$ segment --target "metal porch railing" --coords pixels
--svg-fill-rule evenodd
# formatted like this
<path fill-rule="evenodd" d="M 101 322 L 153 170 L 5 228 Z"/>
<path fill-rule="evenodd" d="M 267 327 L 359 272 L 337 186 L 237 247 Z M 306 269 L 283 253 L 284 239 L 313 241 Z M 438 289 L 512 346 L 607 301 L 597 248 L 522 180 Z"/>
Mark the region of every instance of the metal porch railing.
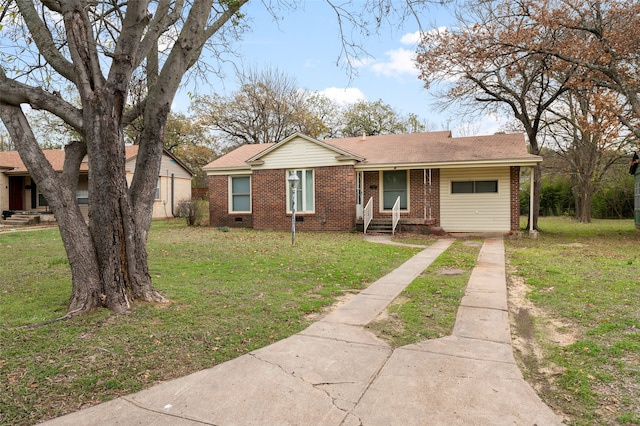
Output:
<path fill-rule="evenodd" d="M 371 197 L 364 208 L 363 214 L 364 226 L 364 232 L 366 235 L 367 229 L 373 218 L 373 197 Z"/>
<path fill-rule="evenodd" d="M 392 209 L 392 234 L 395 234 L 395 230 L 398 223 L 400 219 L 400 197 L 398 197 L 394 204 L 393 208 Z"/>

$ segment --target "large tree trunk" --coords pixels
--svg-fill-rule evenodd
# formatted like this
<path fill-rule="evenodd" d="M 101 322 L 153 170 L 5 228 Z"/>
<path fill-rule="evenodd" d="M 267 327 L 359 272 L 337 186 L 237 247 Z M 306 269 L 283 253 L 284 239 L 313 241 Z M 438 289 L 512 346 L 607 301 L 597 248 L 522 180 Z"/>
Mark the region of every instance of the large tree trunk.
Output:
<path fill-rule="evenodd" d="M 81 313 L 101 305 L 102 290 L 95 248 L 91 235 L 77 203 L 76 192 L 79 166 L 84 156 L 84 147 L 76 144 L 66 152 L 63 174 L 60 174 L 53 169 L 44 156 L 20 107 L 5 105 L 1 105 L 0 114 L 22 159 L 41 191 L 47 195 L 47 201 L 56 218 L 71 270 L 72 280 L 72 295 L 69 302 L 68 314 Z"/>
<path fill-rule="evenodd" d="M 212 4 L 211 0 L 196 0 L 187 7 L 180 2 L 163 4 L 150 13 L 145 2 L 114 6 L 114 15 L 107 14 L 105 19 L 117 19 L 109 36 L 115 36 L 113 50 L 107 51 L 96 40 L 103 25 L 94 20 L 103 13 L 87 2 L 58 2 L 43 4 L 41 15 L 32 2 L 19 0 L 17 4 L 36 45 L 48 67 L 46 71 L 65 79 L 77 89 L 82 107 L 78 109 L 57 94 L 7 78 L 0 66 L 0 114 L 27 168 L 48 200 L 57 220 L 71 268 L 73 288 L 68 314 L 81 313 L 100 306 L 119 312 L 127 311 L 132 300 L 162 301 L 164 297 L 153 287 L 148 268 L 146 246 L 152 216 L 155 188 L 159 173 L 165 126 L 171 103 L 184 74 L 198 59 L 206 41 L 220 30 L 248 0 Z M 63 173 L 55 172 L 41 150 L 21 109 L 21 104 L 29 104 L 35 109 L 43 109 L 60 118 L 80 134 L 83 141 L 69 144 Z M 131 189 L 127 184 L 123 127 L 141 117 L 144 125 Z M 133 71 L 141 67 L 147 57 L 147 98 L 124 113 Z M 76 193 L 79 168 L 85 153 L 89 161 L 89 225 L 84 221 L 77 202 Z M 157 55 L 159 38 L 180 20 L 180 32 L 160 70 Z M 64 43 L 59 43 L 47 31 L 54 26 Z M 48 27 L 49 8 L 54 11 L 56 24 Z M 111 64 L 107 73 L 102 68 L 105 63 Z M 61 15 L 64 31 L 58 27 Z M 66 46 L 63 53 L 59 48 L 60 44 Z"/>
<path fill-rule="evenodd" d="M 117 97 L 107 95 L 96 98 L 89 108 L 85 106 L 85 119 L 93 119 L 94 125 L 89 128 L 86 136 L 90 167 L 89 180 L 89 227 L 95 247 L 104 297 L 103 303 L 105 307 L 116 312 L 122 312 L 130 308 L 130 300 L 137 299 L 148 301 L 162 301 L 163 297 L 154 289 L 147 269 L 146 240 L 139 239 L 138 234 L 146 235 L 150 226 L 150 220 L 140 224 L 136 223 L 128 186 L 125 167 L 126 158 L 122 132 L 117 119 L 110 112 L 118 109 L 112 100 Z M 142 191 L 151 192 L 148 185 Z M 148 207 L 147 213 L 150 217 L 152 212 Z"/>
<path fill-rule="evenodd" d="M 591 223 L 591 205 L 594 189 L 591 183 L 592 178 L 591 174 L 584 175 L 579 173 L 575 179 L 573 191 L 575 200 L 576 218 L 580 223 Z"/>

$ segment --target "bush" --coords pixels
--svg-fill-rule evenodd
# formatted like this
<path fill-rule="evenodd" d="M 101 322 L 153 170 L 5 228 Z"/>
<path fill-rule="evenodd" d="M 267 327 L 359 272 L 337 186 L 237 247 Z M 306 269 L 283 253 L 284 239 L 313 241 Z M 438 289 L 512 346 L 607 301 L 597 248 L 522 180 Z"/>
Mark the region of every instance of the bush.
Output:
<path fill-rule="evenodd" d="M 209 218 L 208 217 L 208 200 L 192 199 L 190 200 L 185 200 L 178 203 L 178 217 L 185 218 L 188 226 L 197 226 L 208 225 Z"/>
<path fill-rule="evenodd" d="M 565 216 L 575 214 L 575 202 L 571 185 L 568 179 L 557 176 L 551 178 L 543 177 L 541 192 L 540 209 L 540 216 Z M 525 215 L 529 213 L 530 191 L 530 186 L 528 185 L 520 190 L 520 206 L 521 214 Z"/>

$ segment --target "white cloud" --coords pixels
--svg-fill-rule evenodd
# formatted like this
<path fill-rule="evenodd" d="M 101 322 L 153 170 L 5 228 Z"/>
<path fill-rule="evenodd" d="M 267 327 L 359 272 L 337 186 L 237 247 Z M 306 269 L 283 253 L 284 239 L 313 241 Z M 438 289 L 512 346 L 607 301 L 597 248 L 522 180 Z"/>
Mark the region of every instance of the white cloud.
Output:
<path fill-rule="evenodd" d="M 365 67 L 372 63 L 374 63 L 374 59 L 367 57 L 362 58 L 348 57 L 346 60 L 350 66 L 356 68 L 360 68 Z"/>
<path fill-rule="evenodd" d="M 420 31 L 417 31 L 412 33 L 408 33 L 402 36 L 401 40 L 400 40 L 402 44 L 408 45 L 412 45 L 417 44 L 420 40 Z"/>
<path fill-rule="evenodd" d="M 491 135 L 503 130 L 503 126 L 509 122 L 508 118 L 502 115 L 495 113 L 491 113 L 485 115 L 478 120 L 473 122 L 461 123 L 451 130 L 455 137 L 485 135 Z"/>
<path fill-rule="evenodd" d="M 377 62 L 372 65 L 371 68 L 376 74 L 387 76 L 395 76 L 397 77 L 404 74 L 413 75 L 418 75 L 418 71 L 415 65 L 415 53 L 414 51 L 402 48 L 391 50 L 384 53 L 390 60 L 386 62 Z"/>
<path fill-rule="evenodd" d="M 484 116 L 482 120 L 478 123 L 480 126 L 480 134 L 493 134 L 501 130 L 502 126 L 508 123 L 508 118 L 502 115 L 496 113 L 492 113 Z"/>
<path fill-rule="evenodd" d="M 361 90 L 357 88 L 345 88 L 329 87 L 319 92 L 341 105 L 356 103 L 356 102 L 366 100 L 365 96 Z"/>

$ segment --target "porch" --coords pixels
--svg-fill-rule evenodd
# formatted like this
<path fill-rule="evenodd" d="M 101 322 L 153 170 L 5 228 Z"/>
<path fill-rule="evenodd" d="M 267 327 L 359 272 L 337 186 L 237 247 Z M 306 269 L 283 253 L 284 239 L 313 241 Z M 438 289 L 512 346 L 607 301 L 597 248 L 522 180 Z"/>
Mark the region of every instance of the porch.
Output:
<path fill-rule="evenodd" d="M 439 226 L 435 226 L 435 222 L 432 220 L 427 220 L 408 218 L 400 218 L 394 231 L 393 226 L 393 222 L 392 218 L 376 218 L 372 219 L 367 228 L 366 232 L 364 232 L 364 218 L 360 218 L 356 220 L 356 231 L 364 233 L 404 233 L 431 234 L 440 235 L 444 231 Z"/>
<path fill-rule="evenodd" d="M 14 210 L 3 210 L 1 216 L 0 225 L 5 226 L 19 227 L 22 226 L 34 226 L 44 224 L 55 224 L 56 220 L 55 217 L 51 211 L 36 211 Z"/>
<path fill-rule="evenodd" d="M 424 219 L 405 217 L 401 217 L 401 198 L 399 195 L 394 203 L 389 216 L 382 216 L 374 217 L 373 207 L 374 201 L 373 197 L 369 198 L 368 202 L 364 208 L 357 208 L 356 230 L 365 233 L 389 233 L 394 234 L 397 232 L 407 232 L 425 234 L 441 234 L 442 230 L 439 226 L 435 226 L 437 222 L 435 219 Z"/>

